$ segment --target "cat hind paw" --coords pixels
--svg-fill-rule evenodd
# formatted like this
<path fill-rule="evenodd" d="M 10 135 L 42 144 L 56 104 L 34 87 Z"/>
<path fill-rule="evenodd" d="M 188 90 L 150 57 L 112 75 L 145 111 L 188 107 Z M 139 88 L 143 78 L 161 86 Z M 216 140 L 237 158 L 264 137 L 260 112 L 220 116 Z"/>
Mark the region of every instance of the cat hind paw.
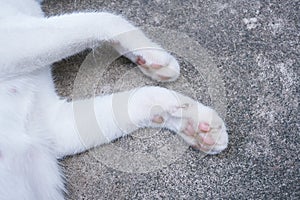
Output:
<path fill-rule="evenodd" d="M 178 63 L 177 61 L 173 56 L 161 49 L 143 49 L 135 51 L 134 51 L 131 56 L 126 56 L 132 58 L 133 62 L 135 62 L 143 73 L 148 76 L 157 81 L 163 82 L 167 82 L 176 80 L 179 76 L 180 72 L 180 68 Z"/>

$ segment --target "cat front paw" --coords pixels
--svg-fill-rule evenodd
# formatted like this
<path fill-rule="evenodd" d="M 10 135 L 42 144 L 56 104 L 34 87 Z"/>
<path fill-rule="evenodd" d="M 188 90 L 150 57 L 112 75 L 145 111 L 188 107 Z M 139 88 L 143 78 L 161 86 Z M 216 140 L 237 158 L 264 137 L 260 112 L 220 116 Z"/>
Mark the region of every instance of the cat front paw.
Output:
<path fill-rule="evenodd" d="M 226 132 L 226 128 L 224 124 L 225 123 L 219 123 L 215 121 L 209 123 L 204 121 L 200 122 L 197 123 L 192 120 L 186 120 L 186 123 L 184 127 L 181 131 L 180 134 L 191 146 L 193 148 L 197 150 L 200 150 L 206 153 L 211 154 L 217 154 L 226 149 L 228 142 L 228 137 Z"/>
<path fill-rule="evenodd" d="M 191 99 L 187 97 L 177 94 L 178 100 L 178 104 L 169 108 L 166 112 L 156 113 L 152 118 L 152 122 L 155 124 L 164 124 L 164 126 L 178 133 L 189 145 L 195 149 L 202 151 L 208 154 L 217 154 L 227 148 L 228 142 L 228 135 L 226 129 L 225 123 L 219 116 L 216 111 L 211 108 L 206 106 Z"/>
<path fill-rule="evenodd" d="M 173 81 L 177 79 L 180 73 L 180 68 L 178 63 L 176 59 L 171 55 L 164 50 L 156 48 L 152 48 L 150 49 L 143 49 L 132 52 L 133 56 L 130 56 L 134 58 L 132 59 L 138 66 L 143 73 L 148 76 L 155 80 L 162 82 Z"/>
<path fill-rule="evenodd" d="M 196 101 L 188 97 L 174 91 L 159 87 L 143 87 L 132 91 L 130 95 L 130 103 L 128 109 L 131 122 L 137 126 L 135 127 L 145 127 L 166 128 L 175 132 L 183 138 L 188 144 L 194 148 L 205 152 L 209 154 L 217 154 L 224 150 L 228 144 L 228 136 L 225 124 L 215 110 Z"/>

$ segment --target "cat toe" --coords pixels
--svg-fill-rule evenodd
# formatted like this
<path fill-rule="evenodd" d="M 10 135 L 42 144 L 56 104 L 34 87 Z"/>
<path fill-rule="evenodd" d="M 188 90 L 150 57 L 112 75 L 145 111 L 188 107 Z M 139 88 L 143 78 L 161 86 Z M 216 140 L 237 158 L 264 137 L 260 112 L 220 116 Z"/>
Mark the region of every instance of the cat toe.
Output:
<path fill-rule="evenodd" d="M 210 125 L 209 124 L 205 122 L 200 122 L 202 123 L 199 123 L 198 127 L 199 131 L 206 133 L 209 132 L 210 128 Z"/>
<path fill-rule="evenodd" d="M 193 148 L 204 152 L 208 154 L 215 154 L 219 153 L 224 150 L 227 146 L 228 141 L 228 137 L 225 126 L 223 122 L 219 117 L 215 115 L 215 112 L 212 112 L 212 118 L 209 123 L 201 120 L 197 123 L 194 122 L 199 120 L 196 120 L 191 117 L 185 115 L 184 124 L 181 129 L 181 133 L 183 133 L 183 137 L 188 144 Z"/>
<path fill-rule="evenodd" d="M 136 63 L 141 66 L 145 65 L 146 63 L 145 59 L 142 58 L 144 57 L 138 56 L 137 55 Z"/>
<path fill-rule="evenodd" d="M 165 121 L 163 117 L 159 115 L 155 115 L 152 120 L 152 122 L 157 124 L 161 124 Z"/>

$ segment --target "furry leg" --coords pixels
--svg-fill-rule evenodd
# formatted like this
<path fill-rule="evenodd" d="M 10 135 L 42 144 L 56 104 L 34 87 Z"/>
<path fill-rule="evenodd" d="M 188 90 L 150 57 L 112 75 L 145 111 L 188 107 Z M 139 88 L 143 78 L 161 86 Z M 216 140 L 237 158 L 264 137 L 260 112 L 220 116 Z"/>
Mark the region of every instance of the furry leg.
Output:
<path fill-rule="evenodd" d="M 109 40 L 117 35 L 137 29 L 121 17 L 108 13 L 79 13 L 45 18 L 34 17 L 21 15 L 8 17 L 0 21 L 0 46 L 5 47 L 0 49 L 0 77 L 4 78 L 30 72 L 43 67 L 48 66 L 55 62 L 67 57 L 75 54 L 87 48 L 97 46 L 101 40 Z"/>
<path fill-rule="evenodd" d="M 138 64 L 143 73 L 158 81 L 171 81 L 176 79 L 179 75 L 179 66 L 175 58 L 162 49 L 156 44 L 152 42 L 139 30 L 121 17 L 108 13 L 78 13 L 46 18 L 20 15 L 7 17 L 0 21 L 0 46 L 5 47 L 0 49 L 0 80 L 28 73 L 40 68 L 48 66 L 55 62 L 67 57 L 75 54 L 87 48 L 92 48 L 99 45 L 100 41 L 109 41 L 121 55 L 122 53 L 134 62 Z"/>
<path fill-rule="evenodd" d="M 62 102 L 62 101 L 54 103 L 55 106 L 51 107 L 47 118 L 49 123 L 47 126 L 53 138 L 58 157 L 77 153 L 113 140 L 120 137 L 131 133 L 141 127 L 164 127 L 172 130 L 178 133 L 189 144 L 199 148 L 199 149 L 212 154 L 220 152 L 227 147 L 228 139 L 224 123 L 218 116 L 214 110 L 178 93 L 163 88 L 155 87 L 144 87 L 135 90 L 113 94 L 108 96 L 100 97 L 93 99 L 76 101 L 72 103 Z"/>
<path fill-rule="evenodd" d="M 0 199 L 4 199 L 17 200 L 21 199 L 28 200 L 61 200 L 65 197 L 63 196 L 64 184 L 54 152 L 50 147 L 50 141 L 46 138 L 36 138 L 26 133 L 26 127 L 23 121 L 19 118 L 18 113 L 10 112 L 6 109 L 0 108 L 1 113 L 0 118 Z"/>

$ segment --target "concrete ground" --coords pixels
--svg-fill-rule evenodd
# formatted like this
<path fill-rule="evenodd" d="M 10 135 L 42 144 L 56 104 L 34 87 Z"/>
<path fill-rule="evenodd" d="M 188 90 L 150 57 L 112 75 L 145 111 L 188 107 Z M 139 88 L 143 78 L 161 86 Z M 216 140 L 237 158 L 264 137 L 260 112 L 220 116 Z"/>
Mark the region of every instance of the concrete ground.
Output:
<path fill-rule="evenodd" d="M 299 1 L 288 0 L 284 1 L 213 0 L 209 1 L 167 1 L 157 0 L 153 1 L 137 0 L 132 1 L 100 0 L 48 0 L 43 3 L 43 8 L 48 16 L 77 11 L 106 11 L 121 14 L 136 25 L 148 30 L 150 37 L 165 47 L 170 47 L 182 66 L 182 75 L 176 83 L 160 84 L 156 83 L 143 76 L 126 58 L 121 58 L 112 63 L 103 73 L 97 88 L 97 95 L 144 85 L 159 85 L 177 90 L 216 108 L 224 116 L 230 135 L 229 148 L 218 156 L 206 156 L 184 146 L 176 136 L 165 130 L 158 131 L 149 129 L 141 130 L 131 136 L 120 139 L 111 144 L 102 146 L 85 153 L 67 158 L 61 162 L 67 176 L 68 199 L 77 199 L 300 199 L 299 126 L 299 58 L 300 54 L 299 41 L 300 36 Z M 59 94 L 72 99 L 72 86 L 80 65 L 90 51 L 87 51 L 55 64 L 54 73 Z M 201 63 L 205 66 L 210 66 L 218 81 L 211 83 L 207 75 L 198 70 Z M 199 59 L 192 59 L 195 50 Z M 185 34 L 187 39 L 182 38 L 180 34 Z M 171 37 L 164 37 L 170 32 Z M 190 40 L 197 43 L 190 44 Z"/>

